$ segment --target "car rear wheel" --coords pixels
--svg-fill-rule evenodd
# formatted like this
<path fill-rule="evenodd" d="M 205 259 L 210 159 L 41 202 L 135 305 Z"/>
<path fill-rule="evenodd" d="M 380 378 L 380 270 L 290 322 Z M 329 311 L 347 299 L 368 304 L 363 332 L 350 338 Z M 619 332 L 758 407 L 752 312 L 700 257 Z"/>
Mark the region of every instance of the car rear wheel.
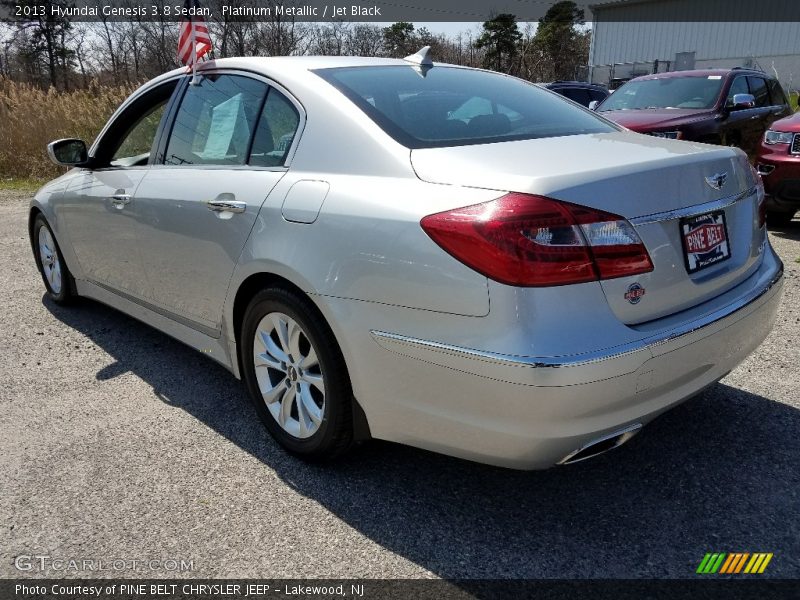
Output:
<path fill-rule="evenodd" d="M 39 214 L 35 219 L 33 231 L 33 240 L 35 247 L 35 258 L 49 297 L 55 302 L 61 304 L 67 304 L 75 298 L 75 289 L 74 280 L 65 262 L 51 229 L 43 216 Z"/>
<path fill-rule="evenodd" d="M 269 432 L 287 450 L 305 459 L 320 460 L 334 458 L 349 448 L 353 439 L 351 398 L 352 391 L 343 356 L 327 324 L 310 301 L 298 293 L 282 288 L 269 288 L 258 293 L 251 301 L 245 313 L 242 329 L 242 362 L 244 379 L 259 416 Z"/>

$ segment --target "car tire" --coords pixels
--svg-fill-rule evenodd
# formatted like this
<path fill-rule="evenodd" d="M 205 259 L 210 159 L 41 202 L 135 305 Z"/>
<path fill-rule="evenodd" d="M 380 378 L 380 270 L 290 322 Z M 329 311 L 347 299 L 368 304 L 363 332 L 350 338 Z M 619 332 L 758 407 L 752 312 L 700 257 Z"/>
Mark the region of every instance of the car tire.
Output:
<path fill-rule="evenodd" d="M 35 219 L 32 231 L 33 248 L 37 266 L 46 288 L 47 296 L 56 303 L 64 305 L 72 302 L 77 297 L 75 282 L 68 268 L 51 228 L 41 213 Z"/>
<path fill-rule="evenodd" d="M 328 325 L 311 301 L 302 294 L 280 287 L 272 287 L 258 292 L 246 308 L 241 331 L 241 356 L 244 381 L 259 416 L 269 433 L 289 452 L 307 460 L 319 461 L 333 459 L 348 450 L 353 441 L 352 389 L 344 358 Z"/>
<path fill-rule="evenodd" d="M 794 216 L 795 212 L 793 211 L 767 211 L 767 221 L 768 225 L 779 226 L 787 226 L 792 220 Z"/>

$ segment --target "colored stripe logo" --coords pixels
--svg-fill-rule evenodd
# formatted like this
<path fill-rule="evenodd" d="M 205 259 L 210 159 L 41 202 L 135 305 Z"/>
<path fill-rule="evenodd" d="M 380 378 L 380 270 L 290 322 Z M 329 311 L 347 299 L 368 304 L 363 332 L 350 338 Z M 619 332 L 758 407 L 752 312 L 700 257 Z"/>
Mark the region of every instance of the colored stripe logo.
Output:
<path fill-rule="evenodd" d="M 702 574 L 759 574 L 763 573 L 773 557 L 773 553 L 706 553 L 695 573 Z"/>

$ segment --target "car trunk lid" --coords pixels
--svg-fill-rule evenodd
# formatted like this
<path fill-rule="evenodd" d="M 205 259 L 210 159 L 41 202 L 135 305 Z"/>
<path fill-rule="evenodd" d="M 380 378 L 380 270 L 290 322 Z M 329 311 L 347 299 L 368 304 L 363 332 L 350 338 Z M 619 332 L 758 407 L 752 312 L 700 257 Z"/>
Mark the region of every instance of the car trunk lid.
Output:
<path fill-rule="evenodd" d="M 619 319 L 628 324 L 641 323 L 684 310 L 717 296 L 747 278 L 759 265 L 764 232 L 758 225 L 758 196 L 755 180 L 742 152 L 734 149 L 667 140 L 625 132 L 618 132 L 411 151 L 411 162 L 419 178 L 434 183 L 496 189 L 500 193 L 511 191 L 541 195 L 622 215 L 632 223 L 647 248 L 655 267 L 652 272 L 635 276 L 601 281 L 608 303 Z M 687 256 L 685 246 L 688 242 L 693 251 Z"/>

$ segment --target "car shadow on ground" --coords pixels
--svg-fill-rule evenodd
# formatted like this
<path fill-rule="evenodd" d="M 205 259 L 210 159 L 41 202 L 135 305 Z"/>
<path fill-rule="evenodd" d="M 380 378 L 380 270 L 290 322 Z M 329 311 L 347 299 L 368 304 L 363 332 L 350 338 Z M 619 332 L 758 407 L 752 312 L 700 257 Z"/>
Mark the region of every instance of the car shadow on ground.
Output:
<path fill-rule="evenodd" d="M 768 224 L 768 229 L 771 234 L 782 238 L 796 241 L 800 241 L 800 218 L 797 217 L 787 224 L 777 225 Z"/>
<path fill-rule="evenodd" d="M 165 403 L 181 408 L 277 472 L 283 481 L 383 547 L 444 578 L 631 577 L 691 577 L 706 551 L 775 552 L 768 576 L 796 577 L 800 573 L 798 523 L 800 410 L 720 383 L 658 419 L 628 444 L 601 457 L 575 465 L 538 472 L 520 472 L 484 466 L 381 441 L 364 444 L 340 462 L 324 466 L 307 464 L 284 453 L 265 433 L 239 382 L 221 367 L 169 337 L 91 300 L 67 309 L 43 301 L 56 318 L 86 335 L 117 361 L 96 374 L 103 380 L 129 371 L 148 383 Z"/>

